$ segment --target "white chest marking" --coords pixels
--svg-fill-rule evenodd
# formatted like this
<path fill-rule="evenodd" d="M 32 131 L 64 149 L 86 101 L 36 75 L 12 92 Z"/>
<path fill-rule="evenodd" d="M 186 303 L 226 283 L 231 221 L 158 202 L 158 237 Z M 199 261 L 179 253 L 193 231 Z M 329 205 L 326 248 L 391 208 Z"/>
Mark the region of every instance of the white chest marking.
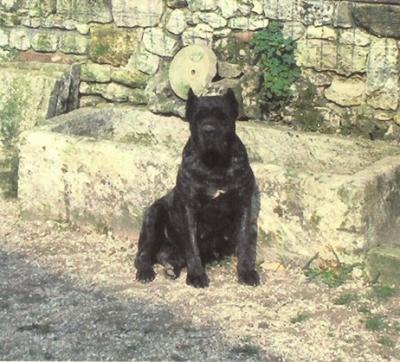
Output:
<path fill-rule="evenodd" d="M 217 190 L 213 196 L 212 195 L 212 199 L 216 199 L 217 198 L 221 195 L 226 193 L 226 191 L 222 190 Z"/>

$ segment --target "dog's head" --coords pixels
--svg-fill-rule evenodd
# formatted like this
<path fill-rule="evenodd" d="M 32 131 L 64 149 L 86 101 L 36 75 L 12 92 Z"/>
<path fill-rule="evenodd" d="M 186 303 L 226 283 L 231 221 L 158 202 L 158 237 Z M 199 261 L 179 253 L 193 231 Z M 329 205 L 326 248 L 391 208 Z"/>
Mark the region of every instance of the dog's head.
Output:
<path fill-rule="evenodd" d="M 191 137 L 202 158 L 209 163 L 217 162 L 227 158 L 235 133 L 235 122 L 238 115 L 238 103 L 232 90 L 229 88 L 225 95 L 221 96 L 213 96 L 197 97 L 190 88 L 188 95 L 188 99 L 186 107 L 186 118 L 190 125 Z"/>

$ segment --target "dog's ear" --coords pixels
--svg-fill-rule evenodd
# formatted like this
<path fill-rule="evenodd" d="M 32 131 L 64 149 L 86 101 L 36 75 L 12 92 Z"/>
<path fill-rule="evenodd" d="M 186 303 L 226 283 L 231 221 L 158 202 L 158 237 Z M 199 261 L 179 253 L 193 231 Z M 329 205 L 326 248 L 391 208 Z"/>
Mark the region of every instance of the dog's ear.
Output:
<path fill-rule="evenodd" d="M 230 87 L 225 94 L 224 97 L 224 101 L 228 111 L 233 121 L 238 117 L 239 110 L 239 106 L 237 100 L 233 91 Z"/>
<path fill-rule="evenodd" d="M 194 113 L 195 108 L 198 98 L 195 94 L 191 88 L 189 88 L 188 95 L 188 97 L 186 105 L 186 120 L 190 122 L 192 120 Z"/>

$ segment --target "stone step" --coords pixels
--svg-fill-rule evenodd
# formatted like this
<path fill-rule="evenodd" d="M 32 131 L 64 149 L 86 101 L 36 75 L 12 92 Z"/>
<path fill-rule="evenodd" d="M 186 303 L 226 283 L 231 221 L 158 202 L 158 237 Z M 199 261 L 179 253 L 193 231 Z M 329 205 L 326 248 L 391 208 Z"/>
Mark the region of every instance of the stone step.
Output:
<path fill-rule="evenodd" d="M 400 192 L 400 149 L 389 143 L 297 132 L 269 127 L 261 122 L 239 122 L 238 133 L 245 144 L 260 188 L 261 208 L 259 218 L 259 245 L 263 251 L 265 246 L 278 248 L 283 253 L 293 253 L 307 257 L 319 252 L 322 257 L 333 258 L 331 246 L 343 261 L 358 260 L 370 247 L 391 242 L 400 230 Z M 100 229 L 110 229 L 117 233 L 131 235 L 140 227 L 143 209 L 174 186 L 183 146 L 188 137 L 188 125 L 177 118 L 158 116 L 144 110 L 125 107 L 107 107 L 101 108 L 83 108 L 50 120 L 47 124 L 24 133 L 21 148 L 19 191 L 24 214 L 28 217 L 52 218 L 96 225 Z"/>

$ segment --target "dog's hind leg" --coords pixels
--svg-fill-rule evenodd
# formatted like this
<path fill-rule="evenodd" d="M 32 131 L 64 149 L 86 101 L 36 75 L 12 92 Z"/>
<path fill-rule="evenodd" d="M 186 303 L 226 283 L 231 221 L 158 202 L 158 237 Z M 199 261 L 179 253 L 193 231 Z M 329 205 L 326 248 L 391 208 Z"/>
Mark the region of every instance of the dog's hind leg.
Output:
<path fill-rule="evenodd" d="M 138 247 L 138 251 L 135 260 L 135 266 L 137 270 L 136 276 L 136 280 L 145 283 L 151 282 L 155 277 L 153 266 L 156 261 L 156 257 L 165 239 L 164 230 L 168 216 L 167 211 L 168 205 L 165 196 L 157 201 L 146 210 L 139 238 Z"/>

